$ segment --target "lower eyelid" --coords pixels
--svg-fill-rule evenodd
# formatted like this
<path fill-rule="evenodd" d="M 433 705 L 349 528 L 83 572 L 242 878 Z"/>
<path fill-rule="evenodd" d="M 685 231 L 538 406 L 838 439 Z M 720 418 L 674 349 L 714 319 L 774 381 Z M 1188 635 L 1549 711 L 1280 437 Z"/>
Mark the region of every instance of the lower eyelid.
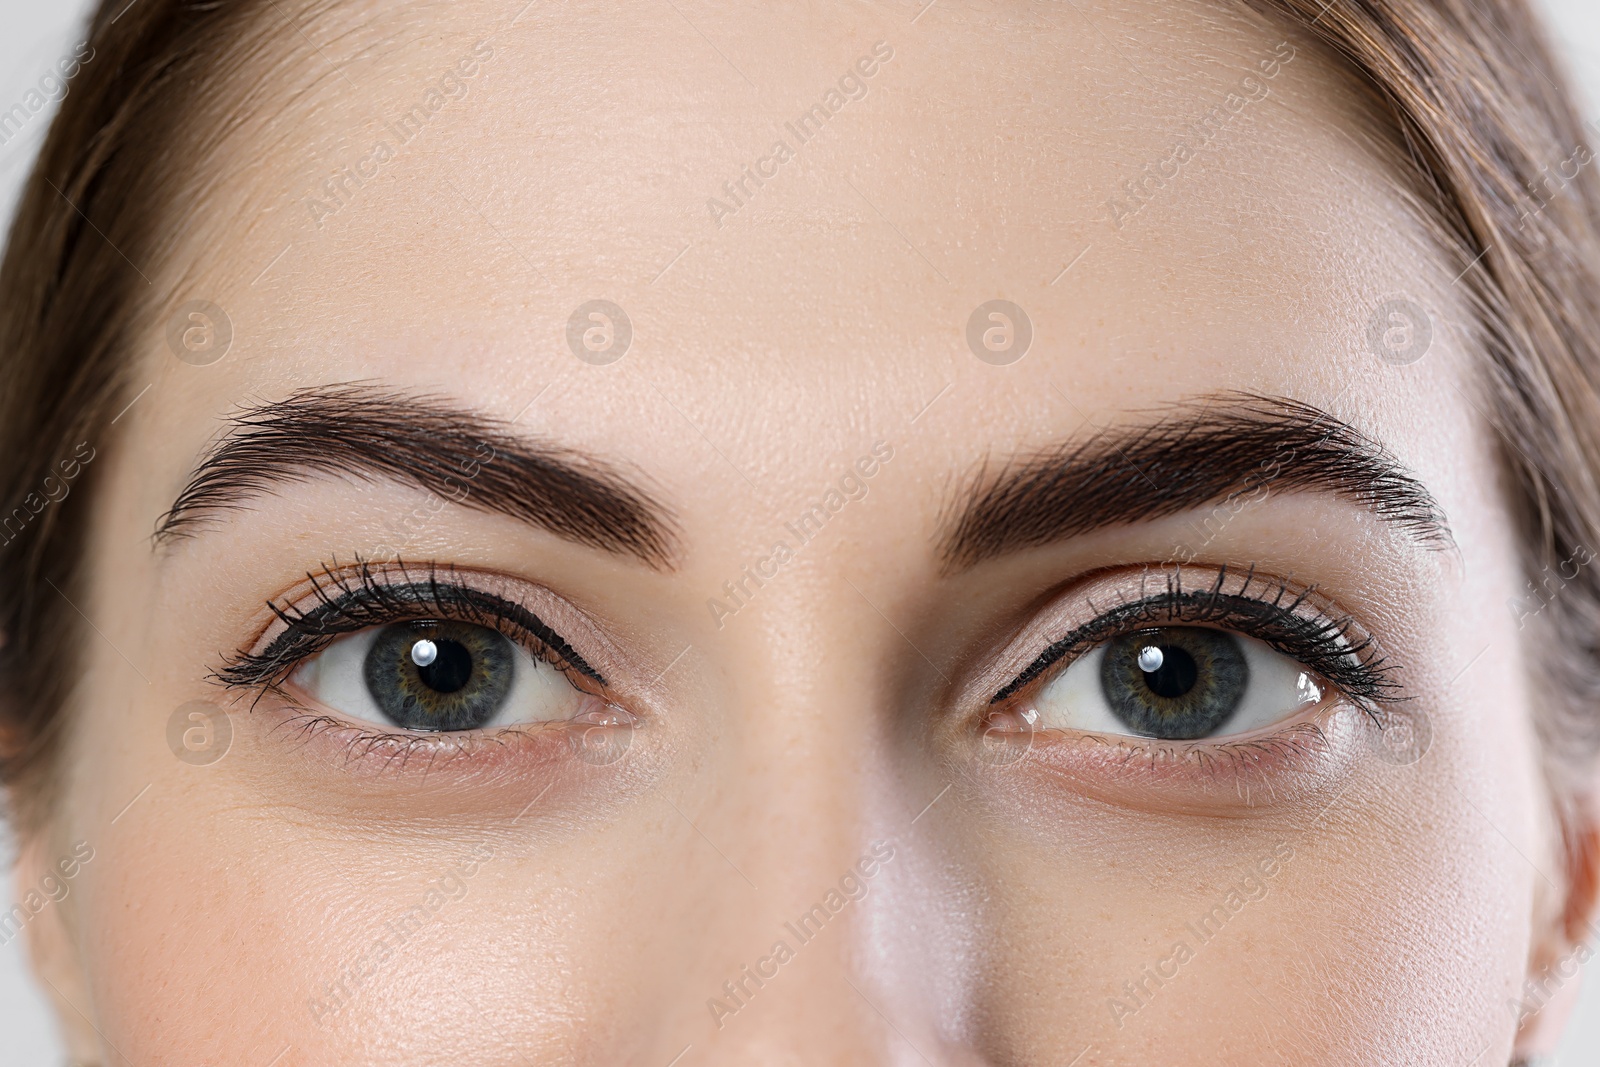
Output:
<path fill-rule="evenodd" d="M 553 769 L 568 764 L 581 739 L 582 724 L 555 721 L 460 732 L 414 732 L 397 729 L 369 729 L 371 725 L 306 710 L 291 703 L 278 711 L 281 720 L 267 727 L 269 733 L 330 763 L 342 773 L 370 774 L 387 778 L 403 778 L 414 763 L 430 775 L 457 763 L 474 775 L 499 771 L 519 777 L 536 772 L 541 764 Z"/>
<path fill-rule="evenodd" d="M 1368 755 L 1371 725 L 1367 714 L 1346 701 L 1331 699 L 1258 734 L 1177 742 L 1130 735 L 1048 730 L 1008 737 L 983 735 L 974 739 L 975 767 L 986 768 L 996 789 L 1021 790 L 1037 804 L 1064 794 L 1090 797 L 1120 808 L 1142 809 L 1161 816 L 1255 817 L 1268 808 L 1299 804 L 1318 811 L 1341 790 Z"/>

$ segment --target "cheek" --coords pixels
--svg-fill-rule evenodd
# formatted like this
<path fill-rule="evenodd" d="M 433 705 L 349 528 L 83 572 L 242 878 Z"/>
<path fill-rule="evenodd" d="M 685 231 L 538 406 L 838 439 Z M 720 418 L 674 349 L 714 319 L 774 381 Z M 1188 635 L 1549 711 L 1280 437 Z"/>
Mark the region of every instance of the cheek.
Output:
<path fill-rule="evenodd" d="M 322 953 L 331 936 L 311 917 L 330 903 L 302 857 L 223 835 L 211 812 L 195 804 L 195 793 L 176 803 L 170 791 L 165 797 L 146 795 L 96 842 L 96 863 L 80 876 L 75 893 L 100 1027 L 109 1041 L 135 1062 L 230 1062 L 239 1047 L 278 1048 L 304 1029 L 306 984 L 302 965 Z M 183 1013 L 170 1013 L 173 1002 L 190 1005 Z M 321 884 L 325 885 L 334 872 L 322 871 Z"/>
<path fill-rule="evenodd" d="M 303 1063 L 411 1064 L 424 1046 L 430 1062 L 499 1063 L 513 1044 L 529 1064 L 645 1062 L 662 1027 L 706 1026 L 702 999 L 727 977 L 728 962 L 749 944 L 770 945 L 771 914 L 747 906 L 749 889 L 670 807 L 551 792 L 524 818 L 450 811 L 431 825 L 389 814 L 377 800 L 357 809 L 331 801 L 332 788 L 309 794 L 299 775 L 260 768 L 292 761 L 292 746 L 260 747 L 242 726 L 225 758 L 212 765 L 185 765 L 158 742 L 121 748 L 80 742 L 74 765 L 103 767 L 116 803 L 82 819 L 102 827 L 73 891 L 100 1029 L 133 1063 L 239 1063 L 241 1049 L 264 1050 L 263 1063 L 288 1044 Z M 727 957 L 705 950 L 718 916 L 748 918 Z M 152 786 L 110 826 L 108 821 L 145 782 Z M 145 721 L 165 721 L 155 708 L 141 708 Z M 107 721 L 79 734 L 104 737 Z"/>
<path fill-rule="evenodd" d="M 622 889 L 590 895 L 552 872 L 551 856 L 497 854 L 464 879 L 466 893 L 430 893 L 471 854 L 464 844 L 420 845 L 321 834 L 295 820 L 260 819 L 190 791 L 184 799 L 152 803 L 134 832 L 113 841 L 97 855 L 100 878 L 85 872 L 80 895 L 100 1026 L 109 1041 L 135 1062 L 237 1063 L 240 1049 L 265 1049 L 264 1061 L 289 1044 L 304 1063 L 411 1063 L 404 1050 L 425 1046 L 432 1062 L 495 1063 L 510 1039 L 532 1064 L 584 1061 L 588 1031 L 602 1029 L 610 992 L 627 988 L 643 935 L 598 901 L 619 899 Z"/>
<path fill-rule="evenodd" d="M 1321 788 L 1295 795 L 1264 780 L 1239 786 L 1256 794 L 1248 807 L 1227 812 L 1165 810 L 1155 795 L 1090 796 L 1029 761 L 981 772 L 965 795 L 948 798 L 945 843 L 975 875 L 965 941 L 982 960 L 951 961 L 952 975 L 975 970 L 989 977 L 971 991 L 977 1013 L 1021 1062 L 1094 1047 L 1105 1062 L 1159 1062 L 1172 1047 L 1204 1048 L 1213 1062 L 1267 1062 L 1280 1053 L 1297 1063 L 1440 1062 L 1487 1047 L 1505 1063 L 1514 1029 L 1504 1000 L 1521 982 L 1538 873 L 1518 852 L 1540 857 L 1541 810 L 1526 720 L 1506 710 L 1526 708 L 1513 641 L 1486 651 L 1476 683 L 1439 678 L 1422 689 L 1433 728 L 1432 742 L 1414 763 L 1381 758 L 1369 733 L 1354 732 L 1355 750 Z M 1429 637 L 1445 648 L 1454 637 L 1446 626 Z M 1252 872 L 1265 890 L 1252 896 L 1244 879 Z M 1275 874 L 1260 875 L 1262 857 L 1274 858 Z"/>

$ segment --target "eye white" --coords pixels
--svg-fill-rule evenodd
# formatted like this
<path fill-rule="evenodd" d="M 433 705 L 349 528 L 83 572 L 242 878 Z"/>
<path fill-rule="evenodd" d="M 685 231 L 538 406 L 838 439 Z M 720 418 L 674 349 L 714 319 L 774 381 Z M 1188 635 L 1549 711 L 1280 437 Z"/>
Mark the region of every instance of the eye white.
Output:
<path fill-rule="evenodd" d="M 386 716 L 365 681 L 365 660 L 382 628 L 374 627 L 338 638 L 324 650 L 298 667 L 291 676 L 289 683 L 327 709 L 355 719 L 397 729 L 393 721 Z M 501 727 L 527 723 L 562 721 L 575 717 L 591 697 L 574 686 L 566 676 L 549 663 L 535 658 L 522 646 L 513 642 L 513 682 L 505 701 L 483 728 Z M 438 653 L 433 641 L 421 640 L 411 645 L 410 658 L 419 666 L 426 666 Z"/>
<path fill-rule="evenodd" d="M 1248 682 L 1238 707 L 1209 737 L 1245 733 L 1273 725 L 1323 700 L 1323 690 L 1313 674 L 1298 662 L 1258 640 L 1234 634 L 1248 666 Z M 1040 689 L 1028 707 L 1037 713 L 1036 728 L 1138 736 L 1113 711 L 1102 687 L 1101 672 L 1107 646 L 1103 644 L 1080 657 Z M 1138 666 L 1150 672 L 1161 666 L 1161 649 L 1149 645 L 1138 653 Z"/>

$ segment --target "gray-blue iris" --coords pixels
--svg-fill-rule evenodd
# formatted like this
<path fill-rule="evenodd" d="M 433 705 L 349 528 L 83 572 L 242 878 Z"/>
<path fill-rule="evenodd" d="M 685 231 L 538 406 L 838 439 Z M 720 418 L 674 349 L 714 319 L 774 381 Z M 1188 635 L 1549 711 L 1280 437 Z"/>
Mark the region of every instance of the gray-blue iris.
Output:
<path fill-rule="evenodd" d="M 364 658 L 364 678 L 378 709 L 397 726 L 413 730 L 448 731 L 475 729 L 490 721 L 506 700 L 512 686 L 515 670 L 514 646 L 502 633 L 484 626 L 447 620 L 418 620 L 384 626 Z"/>
<path fill-rule="evenodd" d="M 1238 639 L 1224 631 L 1200 627 L 1167 627 L 1137 631 L 1119 636 L 1107 644 L 1101 667 L 1102 690 L 1114 714 L 1136 734 L 1165 739 L 1193 739 L 1208 736 L 1224 724 L 1235 713 L 1248 688 L 1249 668 Z"/>

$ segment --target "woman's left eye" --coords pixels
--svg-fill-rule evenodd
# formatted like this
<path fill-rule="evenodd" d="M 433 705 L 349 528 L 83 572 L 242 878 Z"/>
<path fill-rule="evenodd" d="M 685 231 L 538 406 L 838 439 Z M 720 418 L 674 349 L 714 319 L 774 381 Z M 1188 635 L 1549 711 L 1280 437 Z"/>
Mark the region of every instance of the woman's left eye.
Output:
<path fill-rule="evenodd" d="M 455 731 L 576 719 L 592 706 L 603 709 L 604 701 L 575 687 L 559 669 L 532 656 L 524 647 L 493 628 L 455 620 L 423 619 L 370 628 L 339 638 L 297 668 L 289 679 L 289 684 L 329 709 L 360 720 L 416 731 Z"/>
<path fill-rule="evenodd" d="M 1188 740 L 1244 733 L 1271 725 L 1323 700 L 1323 684 L 1304 666 L 1260 641 L 1213 627 L 1170 626 L 1137 630 L 1117 636 L 1076 659 L 1021 703 L 1020 715 L 1033 729 L 1058 729 L 1138 736 L 1166 740 Z"/>

